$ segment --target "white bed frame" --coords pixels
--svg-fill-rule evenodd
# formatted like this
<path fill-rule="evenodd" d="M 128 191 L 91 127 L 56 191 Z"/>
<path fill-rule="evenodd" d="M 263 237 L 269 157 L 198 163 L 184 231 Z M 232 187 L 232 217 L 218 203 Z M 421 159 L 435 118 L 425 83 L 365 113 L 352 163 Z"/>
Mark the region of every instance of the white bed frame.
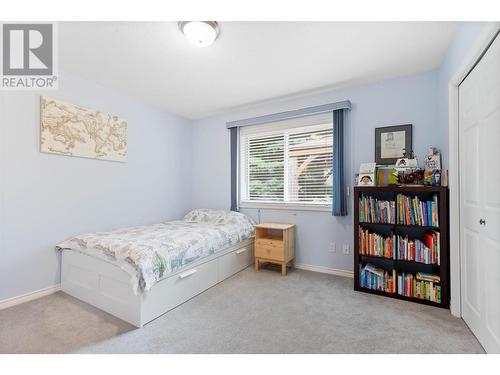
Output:
<path fill-rule="evenodd" d="M 71 250 L 63 250 L 62 257 L 61 285 L 64 292 L 122 319 L 138 327 L 142 326 L 227 278 L 249 266 L 254 261 L 253 250 L 254 239 L 252 238 L 192 263 L 157 283 L 146 293 L 135 295 L 130 280 L 130 275 L 112 263 Z"/>

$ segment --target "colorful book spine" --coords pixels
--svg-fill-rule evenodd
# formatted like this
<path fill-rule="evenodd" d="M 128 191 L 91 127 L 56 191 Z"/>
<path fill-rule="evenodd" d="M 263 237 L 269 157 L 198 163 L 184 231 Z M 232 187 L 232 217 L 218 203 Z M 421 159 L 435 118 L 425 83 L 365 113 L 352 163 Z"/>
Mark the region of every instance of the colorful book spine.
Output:
<path fill-rule="evenodd" d="M 403 296 L 431 301 L 432 302 L 441 303 L 441 286 L 439 285 L 440 279 L 437 275 L 418 273 L 417 276 L 410 273 L 402 273 L 397 275 L 397 293 Z"/>
<path fill-rule="evenodd" d="M 387 236 L 382 235 L 363 228 L 359 225 L 358 230 L 358 247 L 360 255 L 364 255 L 381 257 L 391 259 L 411 261 L 427 264 L 435 264 L 440 265 L 440 237 L 439 232 L 433 231 L 429 231 L 425 233 L 423 241 L 416 239 L 412 240 L 405 236 L 391 234 Z"/>
<path fill-rule="evenodd" d="M 396 204 L 394 201 L 382 200 L 377 199 L 370 196 L 361 195 L 359 199 L 359 213 L 358 217 L 360 222 L 369 223 L 377 223 L 396 224 Z"/>
<path fill-rule="evenodd" d="M 364 265 L 364 267 L 360 265 L 359 282 L 361 287 L 373 290 L 383 291 L 389 293 L 396 293 L 396 273 L 395 269 L 390 272 L 374 266 L 370 264 Z"/>
<path fill-rule="evenodd" d="M 440 265 L 440 249 L 439 232 L 429 231 L 424 236 L 424 241 L 417 239 L 411 240 L 406 236 L 396 236 L 395 241 L 395 259 L 402 260 L 419 262 L 419 263 Z"/>
<path fill-rule="evenodd" d="M 418 196 L 412 198 L 403 194 L 398 194 L 396 197 L 397 211 L 398 215 L 396 220 L 397 224 L 435 227 L 439 227 L 438 212 L 438 196 L 434 194 L 432 201 L 421 201 Z"/>
<path fill-rule="evenodd" d="M 359 229 L 359 254 L 364 255 L 377 256 L 392 259 L 394 259 L 394 244 L 396 240 L 396 236 L 392 235 L 385 237 L 377 233 L 371 232 L 367 229 L 363 229 L 360 225 Z"/>

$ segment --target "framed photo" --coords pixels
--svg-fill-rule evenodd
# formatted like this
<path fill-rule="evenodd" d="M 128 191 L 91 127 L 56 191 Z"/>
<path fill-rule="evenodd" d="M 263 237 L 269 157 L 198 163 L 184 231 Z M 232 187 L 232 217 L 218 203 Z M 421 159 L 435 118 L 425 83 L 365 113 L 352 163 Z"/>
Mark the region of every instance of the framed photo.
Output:
<path fill-rule="evenodd" d="M 395 164 L 397 159 L 403 157 L 405 152 L 409 152 L 412 151 L 412 124 L 403 125 L 375 128 L 375 160 L 377 164 Z"/>
<path fill-rule="evenodd" d="M 369 163 L 362 163 L 360 164 L 360 168 L 357 180 L 357 186 L 375 186 L 375 179 L 376 163 L 371 162 Z"/>

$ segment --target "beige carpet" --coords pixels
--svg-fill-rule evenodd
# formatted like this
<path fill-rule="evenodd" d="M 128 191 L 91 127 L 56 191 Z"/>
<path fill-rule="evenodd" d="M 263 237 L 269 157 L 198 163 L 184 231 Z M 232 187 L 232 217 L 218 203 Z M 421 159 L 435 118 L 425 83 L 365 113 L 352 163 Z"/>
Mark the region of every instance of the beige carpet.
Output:
<path fill-rule="evenodd" d="M 483 349 L 461 319 L 455 318 L 446 310 L 361 293 L 353 292 L 351 279 L 298 270 L 292 270 L 286 278 L 277 272 L 265 269 L 258 273 L 248 268 L 150 323 L 141 329 L 137 329 L 126 323 L 62 293 L 53 295 L 0 311 L 0 353 L 66 353 L 70 352 L 93 353 L 484 353 Z"/>

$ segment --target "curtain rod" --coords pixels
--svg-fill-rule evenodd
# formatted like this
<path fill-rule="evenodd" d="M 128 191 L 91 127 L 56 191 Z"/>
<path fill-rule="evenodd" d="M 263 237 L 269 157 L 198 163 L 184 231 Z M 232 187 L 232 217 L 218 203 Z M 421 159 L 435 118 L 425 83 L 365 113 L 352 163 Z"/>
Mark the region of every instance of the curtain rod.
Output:
<path fill-rule="evenodd" d="M 251 118 L 228 122 L 226 124 L 226 128 L 242 127 L 262 124 L 265 123 L 295 118 L 322 113 L 330 112 L 341 109 L 351 109 L 351 103 L 348 99 L 340 102 L 332 103 L 299 109 L 267 115 Z"/>

